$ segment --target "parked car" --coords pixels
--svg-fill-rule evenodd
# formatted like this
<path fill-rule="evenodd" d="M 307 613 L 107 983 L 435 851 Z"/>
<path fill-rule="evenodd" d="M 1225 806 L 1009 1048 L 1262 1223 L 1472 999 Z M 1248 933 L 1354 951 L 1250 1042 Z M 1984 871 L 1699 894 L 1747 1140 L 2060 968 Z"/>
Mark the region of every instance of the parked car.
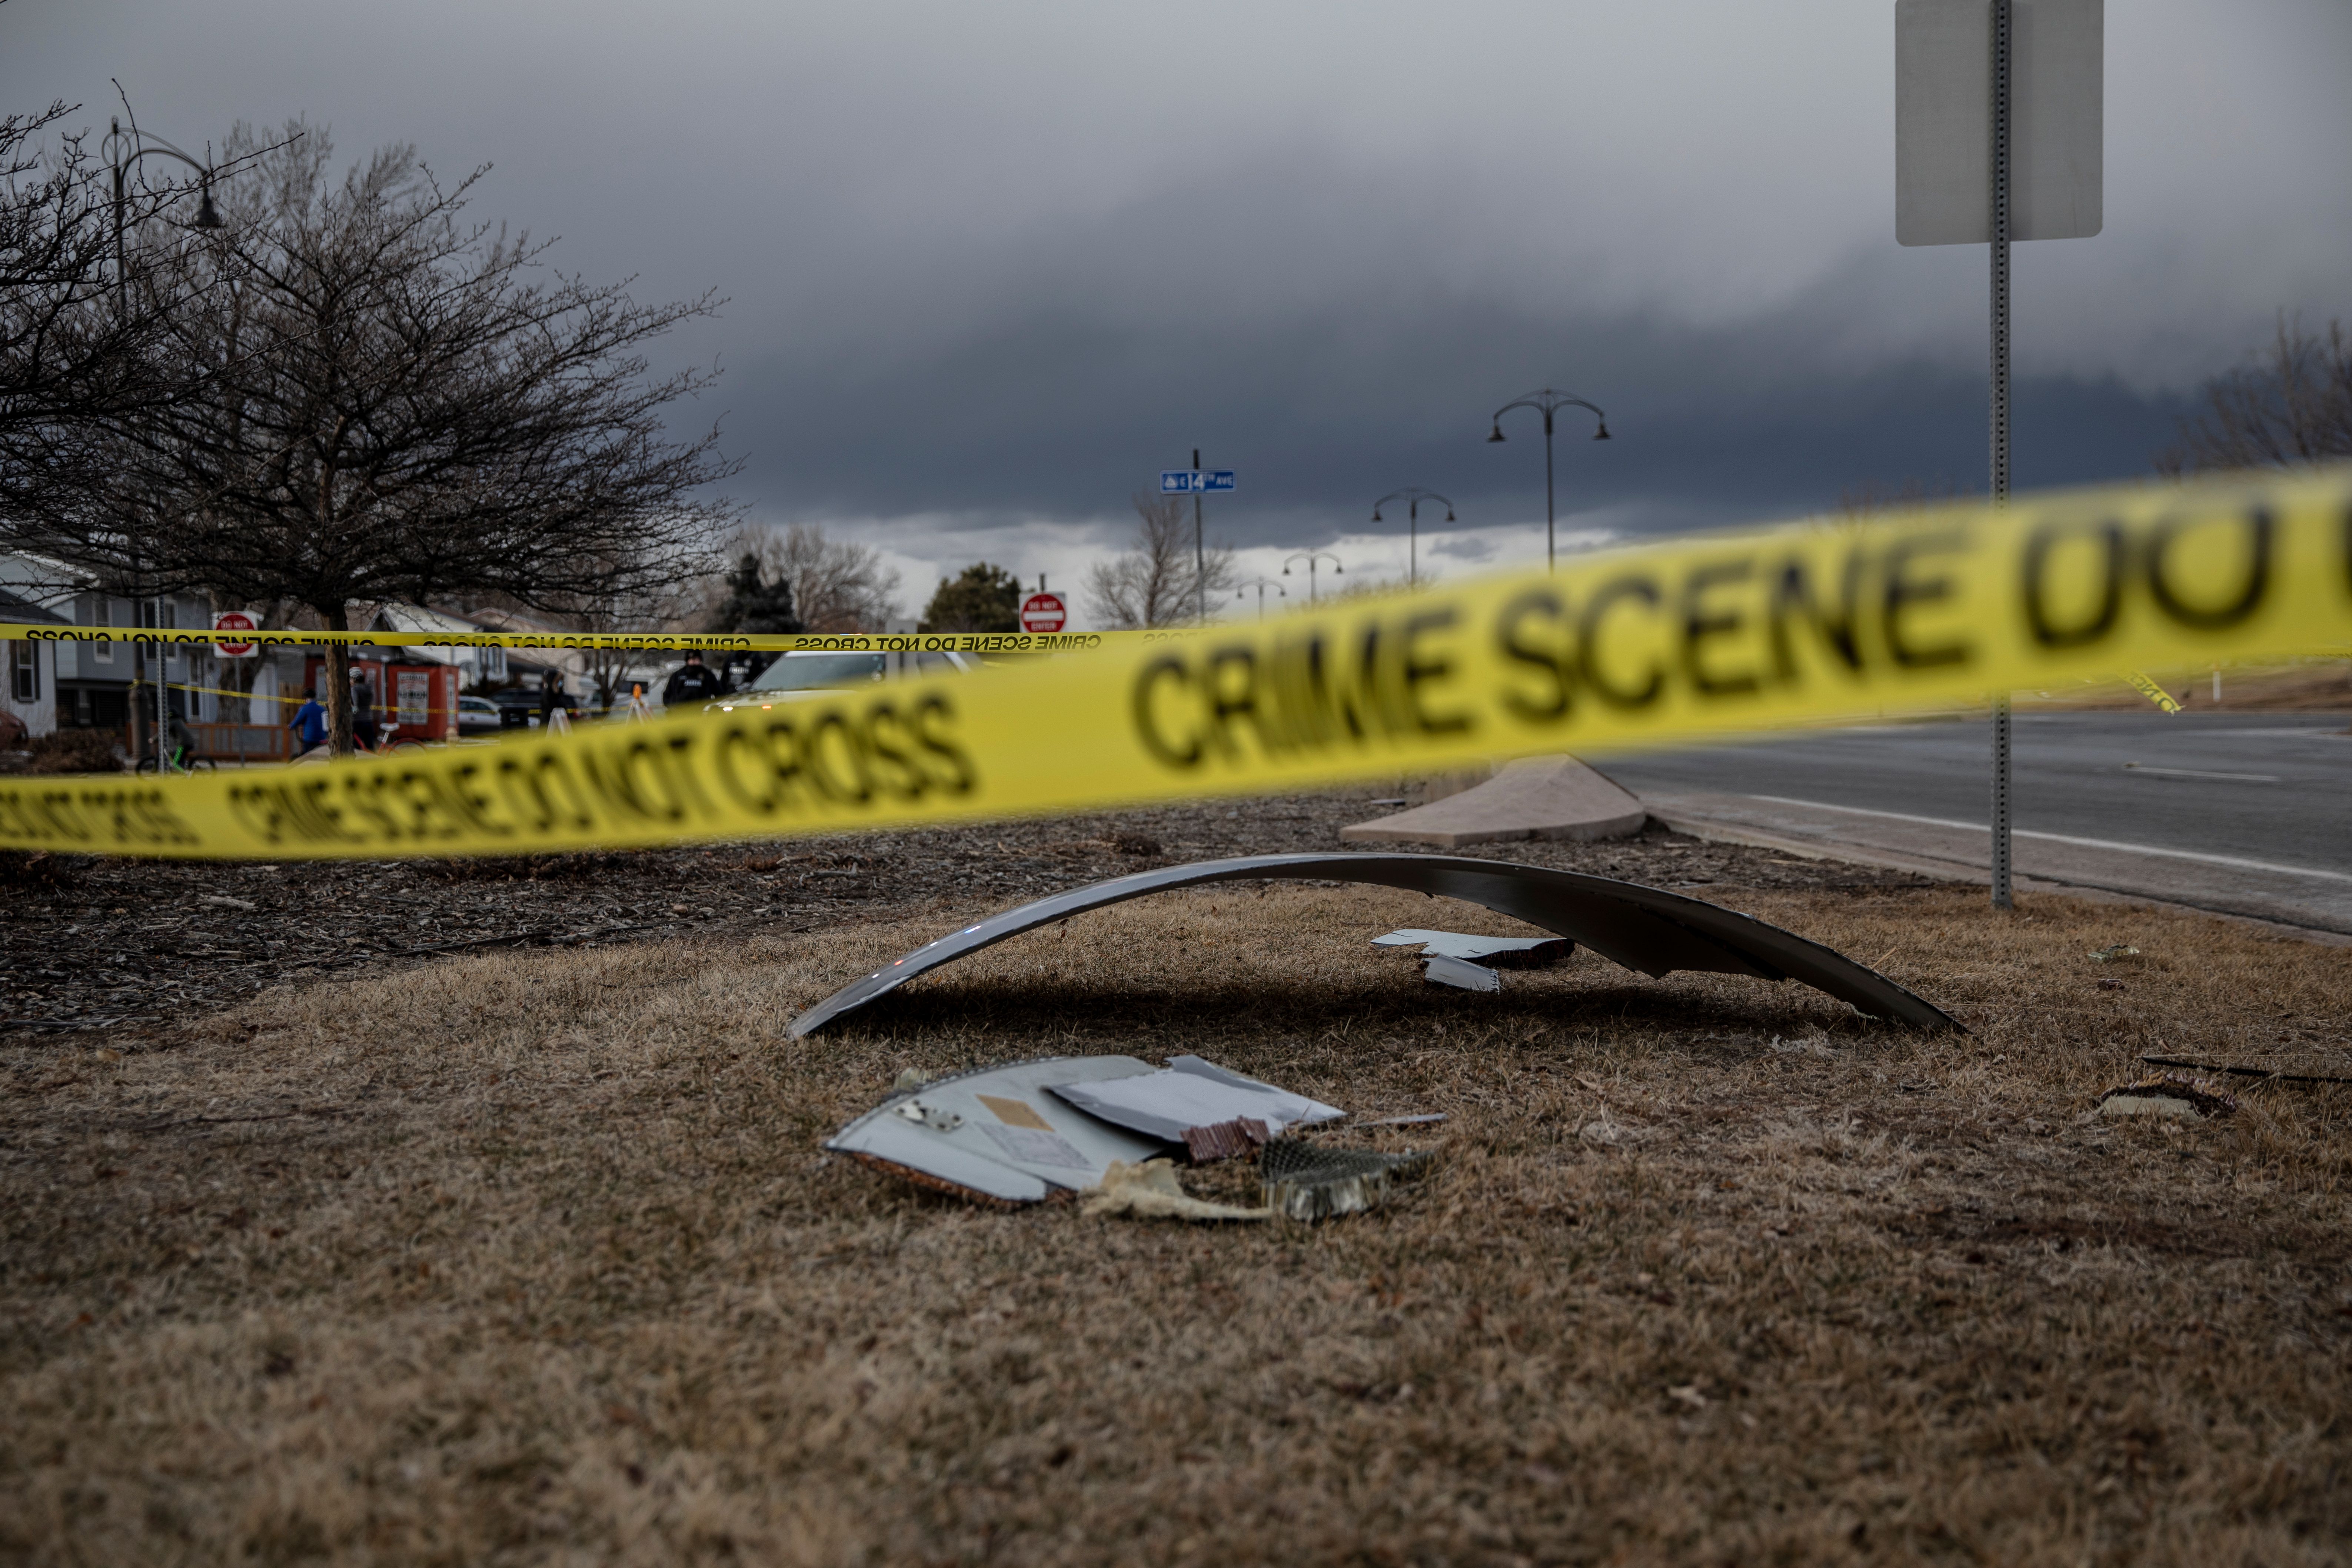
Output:
<path fill-rule="evenodd" d="M 887 653 L 793 650 L 776 659 L 749 686 L 705 703 L 705 710 L 730 711 L 740 707 L 766 707 L 855 689 L 890 679 L 945 671 L 968 672 L 981 668 L 977 657 L 951 651 L 923 651 L 903 656 Z"/>
<path fill-rule="evenodd" d="M 457 729 L 460 734 L 495 732 L 505 726 L 500 709 L 495 701 L 478 696 L 465 696 L 458 699 Z"/>

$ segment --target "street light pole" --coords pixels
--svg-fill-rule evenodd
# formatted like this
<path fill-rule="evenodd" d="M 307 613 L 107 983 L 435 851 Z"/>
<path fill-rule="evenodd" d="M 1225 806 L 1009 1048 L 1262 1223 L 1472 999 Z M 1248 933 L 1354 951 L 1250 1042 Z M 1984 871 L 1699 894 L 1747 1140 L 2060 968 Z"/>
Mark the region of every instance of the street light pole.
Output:
<path fill-rule="evenodd" d="M 1265 592 L 1268 586 L 1274 587 L 1278 597 L 1286 597 L 1286 592 L 1270 579 L 1262 575 L 1244 584 L 1237 590 L 1236 598 L 1245 597 L 1253 587 L 1256 590 L 1258 597 L 1258 621 L 1263 622 L 1265 613 L 1263 600 Z"/>
<path fill-rule="evenodd" d="M 1375 523 L 1382 521 L 1381 508 L 1391 501 L 1402 499 L 1408 501 L 1409 529 L 1409 586 L 1417 586 L 1417 510 L 1419 500 L 1425 499 L 1444 504 L 1447 508 L 1445 521 L 1449 523 L 1455 521 L 1453 504 L 1447 498 L 1420 487 L 1407 487 L 1381 498 L 1375 504 L 1370 521 Z"/>
<path fill-rule="evenodd" d="M 205 229 L 219 229 L 226 226 L 213 202 L 210 187 L 215 172 L 208 161 L 201 162 L 164 139 L 139 130 L 135 125 L 126 131 L 118 116 L 110 121 L 110 131 L 101 148 L 111 170 L 113 232 L 117 263 L 117 283 L 119 298 L 127 287 L 124 223 L 128 180 L 132 166 L 146 156 L 158 155 L 175 158 L 197 171 L 200 177 L 200 209 L 191 226 Z"/>
<path fill-rule="evenodd" d="M 114 248 L 116 252 L 118 301 L 127 297 L 127 261 L 124 219 L 131 168 L 145 156 L 159 155 L 175 158 L 199 172 L 201 205 L 192 226 L 215 230 L 226 226 L 212 200 L 210 186 L 215 172 L 208 161 L 201 162 L 163 139 L 140 131 L 134 125 L 126 132 L 119 116 L 113 118 L 101 151 L 110 165 Z M 171 769 L 168 749 L 168 647 L 160 636 L 153 642 L 156 714 L 155 744 L 159 779 Z M 154 600 L 155 627 L 163 630 L 167 602 L 160 591 Z"/>
<path fill-rule="evenodd" d="M 1333 563 L 1335 575 L 1344 572 L 1339 557 L 1328 552 L 1306 552 L 1294 554 L 1286 559 L 1282 569 L 1283 575 L 1289 575 L 1291 563 L 1302 560 L 1307 563 L 1310 584 L 1310 605 L 1316 602 L 1317 595 L 1316 573 L 1319 560 L 1328 559 Z"/>
<path fill-rule="evenodd" d="M 1547 387 L 1509 402 L 1496 411 L 1488 443 L 1502 443 L 1506 438 L 1498 426 L 1501 413 L 1523 407 L 1540 411 L 1546 440 L 1547 541 L 1548 571 L 1556 567 L 1556 525 L 1552 447 L 1556 410 L 1570 406 L 1581 407 L 1594 414 L 1598 424 L 1593 440 L 1611 439 L 1603 411 L 1598 405 L 1580 397 Z"/>

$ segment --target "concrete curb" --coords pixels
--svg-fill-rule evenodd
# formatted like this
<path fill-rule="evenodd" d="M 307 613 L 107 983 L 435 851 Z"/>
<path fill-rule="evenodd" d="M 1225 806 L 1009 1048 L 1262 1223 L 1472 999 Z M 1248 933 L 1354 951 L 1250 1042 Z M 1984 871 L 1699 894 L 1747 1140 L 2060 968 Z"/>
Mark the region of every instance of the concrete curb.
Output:
<path fill-rule="evenodd" d="M 1932 856 L 1901 853 L 1769 833 L 1746 825 L 1723 824 L 1685 810 L 1670 809 L 1649 814 L 1661 826 L 1706 841 L 1774 849 L 1797 858 L 1878 867 L 1908 871 L 1937 880 L 1990 886 L 1990 874 L 1985 868 Z M 2259 928 L 2278 935 L 2333 946 L 2352 946 L 2352 935 L 2324 926 L 2274 919 L 2202 903 L 2157 897 L 2142 891 L 2087 881 L 2015 874 L 2012 882 L 2018 890 L 2079 897 L 2104 903 L 2133 905 L 2189 912 Z"/>

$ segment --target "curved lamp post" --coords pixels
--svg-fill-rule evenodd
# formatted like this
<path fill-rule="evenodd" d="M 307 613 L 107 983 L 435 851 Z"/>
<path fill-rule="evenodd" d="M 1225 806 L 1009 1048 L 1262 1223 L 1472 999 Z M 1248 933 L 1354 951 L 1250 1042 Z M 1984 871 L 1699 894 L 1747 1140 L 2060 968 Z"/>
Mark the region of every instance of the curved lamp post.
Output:
<path fill-rule="evenodd" d="M 1295 554 L 1286 559 L 1281 574 L 1289 575 L 1292 563 L 1303 560 L 1307 563 L 1310 582 L 1310 605 L 1316 601 L 1316 574 L 1319 561 L 1328 559 L 1332 563 L 1336 575 L 1343 571 L 1339 556 L 1320 552 L 1307 552 Z"/>
<path fill-rule="evenodd" d="M 215 172 L 209 162 L 201 162 L 163 138 L 131 128 L 126 132 L 119 117 L 113 119 L 102 150 L 111 168 L 114 238 L 117 256 L 118 293 L 126 286 L 123 220 L 131 167 L 146 156 L 160 155 L 175 158 L 197 171 L 200 177 L 200 208 L 192 226 L 204 229 L 218 229 L 226 226 L 213 202 L 210 187 Z"/>
<path fill-rule="evenodd" d="M 1245 597 L 1253 587 L 1256 590 L 1258 598 L 1258 618 L 1262 623 L 1264 616 L 1264 594 L 1268 587 L 1272 585 L 1279 597 L 1286 597 L 1286 592 L 1272 580 L 1262 575 L 1244 584 L 1237 590 L 1236 598 Z"/>
<path fill-rule="evenodd" d="M 128 291 L 123 221 L 131 168 L 147 155 L 173 157 L 199 171 L 201 206 L 192 226 L 215 230 L 226 226 L 213 203 L 209 188 L 215 173 L 208 162 L 202 163 L 162 138 L 140 132 L 135 126 L 126 132 L 119 117 L 113 119 L 101 150 L 111 168 L 112 218 L 119 300 Z M 155 735 L 158 777 L 172 772 L 169 752 L 168 654 L 160 637 L 155 644 L 156 729 Z M 160 593 L 156 598 L 156 626 L 163 626 L 165 601 Z"/>
<path fill-rule="evenodd" d="M 1522 407 L 1541 411 L 1546 443 L 1547 543 L 1548 571 L 1556 563 L 1556 537 L 1552 443 L 1555 410 L 1570 406 L 1580 407 L 1594 414 L 1598 422 L 1594 440 L 1611 439 L 1602 410 L 1596 405 L 1580 397 L 1547 387 L 1509 402 L 1495 412 L 1489 443 L 1500 443 L 1506 439 L 1498 426 L 1501 413 Z"/>
<path fill-rule="evenodd" d="M 1409 586 L 1417 586 L 1417 510 L 1420 500 L 1428 500 L 1446 506 L 1445 521 L 1450 523 L 1455 521 L 1453 504 L 1448 498 L 1420 487 L 1407 487 L 1382 497 L 1375 504 L 1370 521 L 1375 523 L 1382 521 L 1381 508 L 1391 501 L 1402 499 L 1408 502 L 1409 530 Z"/>

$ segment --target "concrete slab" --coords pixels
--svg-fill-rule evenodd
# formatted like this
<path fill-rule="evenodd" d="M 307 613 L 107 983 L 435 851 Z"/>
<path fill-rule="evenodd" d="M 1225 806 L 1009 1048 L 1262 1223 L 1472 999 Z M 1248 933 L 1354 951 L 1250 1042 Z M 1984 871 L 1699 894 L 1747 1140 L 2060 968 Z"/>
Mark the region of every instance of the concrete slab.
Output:
<path fill-rule="evenodd" d="M 1488 781 L 1430 804 L 1342 829 L 1339 837 L 1349 843 L 1412 843 L 1454 847 L 1489 842 L 1542 838 L 1587 840 L 1632 836 L 1643 828 L 1648 815 L 1640 800 L 1570 755 L 1553 755 L 1509 763 Z"/>

